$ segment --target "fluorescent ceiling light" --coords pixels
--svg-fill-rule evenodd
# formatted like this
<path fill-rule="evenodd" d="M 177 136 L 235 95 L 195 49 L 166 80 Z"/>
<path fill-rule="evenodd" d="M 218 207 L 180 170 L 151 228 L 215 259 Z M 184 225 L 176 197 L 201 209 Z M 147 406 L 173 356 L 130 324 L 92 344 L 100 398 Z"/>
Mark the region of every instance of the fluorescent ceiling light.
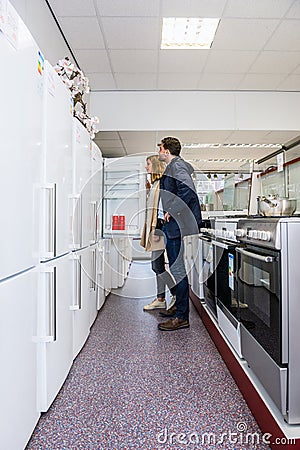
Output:
<path fill-rule="evenodd" d="M 163 18 L 161 49 L 208 49 L 211 47 L 220 19 L 218 18 Z"/>
<path fill-rule="evenodd" d="M 282 148 L 282 144 L 262 143 L 222 143 L 224 144 L 218 143 L 183 143 L 181 148 L 188 149 L 209 148 L 215 148 L 213 149 L 220 148 L 269 148 L 274 149 L 272 148 L 278 149 Z"/>
<path fill-rule="evenodd" d="M 248 159 L 244 158 L 240 159 L 224 158 L 216 158 L 212 159 L 189 159 L 189 162 L 206 163 L 206 162 L 221 163 L 226 163 L 239 162 L 243 162 L 248 163 L 253 161 L 252 159 Z"/>

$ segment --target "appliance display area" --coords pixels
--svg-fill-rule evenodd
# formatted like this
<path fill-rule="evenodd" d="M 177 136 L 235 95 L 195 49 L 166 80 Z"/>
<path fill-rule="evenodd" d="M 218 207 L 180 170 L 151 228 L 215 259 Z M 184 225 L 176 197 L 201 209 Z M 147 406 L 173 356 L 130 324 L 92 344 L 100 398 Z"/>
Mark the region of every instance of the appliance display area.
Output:
<path fill-rule="evenodd" d="M 91 326 L 111 289 L 122 286 L 127 275 L 132 255 L 132 238 L 140 236 L 144 220 L 146 191 L 145 187 L 144 156 L 125 159 L 103 160 L 100 150 L 79 121 L 73 118 L 69 91 L 48 62 L 9 2 L 4 3 L 17 30 L 16 37 L 0 22 L 0 55 L 7 63 L 1 68 L 2 96 L 5 106 L 0 112 L 1 160 L 1 205 L 4 213 L 0 222 L 1 242 L 0 277 L 1 335 L 0 357 L 3 364 L 0 379 L 2 388 L 0 409 L 1 431 L 0 448 L 18 450 L 25 446 L 42 412 L 47 411 L 65 380 L 74 360 L 88 337 Z M 300 259 L 297 245 L 300 235 L 300 218 L 259 219 L 253 217 L 246 220 L 211 219 L 203 226 L 200 235 L 192 238 L 186 257 L 190 268 L 192 289 L 199 297 L 240 359 L 244 358 L 286 421 L 292 425 L 300 425 L 300 377 L 299 339 L 300 308 L 298 300 Z M 225 199 L 228 205 L 233 203 L 233 184 L 230 198 Z M 18 434 L 15 429 L 14 423 L 18 423 Z M 13 393 L 6 388 L 13 385 Z"/>

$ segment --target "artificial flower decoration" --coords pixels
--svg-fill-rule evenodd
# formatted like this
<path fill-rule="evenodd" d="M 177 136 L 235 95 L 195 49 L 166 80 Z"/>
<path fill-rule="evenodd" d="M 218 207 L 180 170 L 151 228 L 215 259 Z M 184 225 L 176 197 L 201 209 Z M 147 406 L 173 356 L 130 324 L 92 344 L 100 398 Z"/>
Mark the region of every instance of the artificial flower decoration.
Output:
<path fill-rule="evenodd" d="M 90 118 L 87 114 L 86 107 L 86 103 L 83 99 L 84 94 L 88 94 L 90 91 L 88 78 L 84 76 L 84 73 L 73 64 L 71 62 L 67 56 L 63 59 L 58 61 L 58 62 L 54 68 L 63 81 L 67 86 L 70 89 L 74 103 L 74 116 L 85 126 L 89 133 L 91 138 L 93 139 L 97 130 L 96 126 L 99 122 L 99 118 L 96 116 Z"/>

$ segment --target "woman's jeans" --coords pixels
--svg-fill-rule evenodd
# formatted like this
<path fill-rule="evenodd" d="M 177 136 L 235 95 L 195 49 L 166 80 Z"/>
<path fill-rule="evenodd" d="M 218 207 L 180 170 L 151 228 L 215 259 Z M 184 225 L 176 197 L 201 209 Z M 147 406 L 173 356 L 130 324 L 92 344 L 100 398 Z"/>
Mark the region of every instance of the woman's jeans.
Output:
<path fill-rule="evenodd" d="M 176 312 L 174 317 L 177 317 L 185 320 L 189 320 L 189 289 L 188 278 L 186 272 L 184 261 L 184 241 L 179 237 L 173 239 L 167 238 L 166 246 L 167 254 L 169 262 L 170 270 L 176 282 Z"/>
<path fill-rule="evenodd" d="M 161 298 L 165 298 L 165 294 L 166 286 L 170 289 L 172 295 L 175 295 L 176 291 L 175 284 L 173 279 L 168 271 L 166 271 L 165 264 L 164 250 L 158 250 L 156 251 L 152 251 L 151 257 L 152 261 L 152 269 L 156 275 L 157 297 Z"/>

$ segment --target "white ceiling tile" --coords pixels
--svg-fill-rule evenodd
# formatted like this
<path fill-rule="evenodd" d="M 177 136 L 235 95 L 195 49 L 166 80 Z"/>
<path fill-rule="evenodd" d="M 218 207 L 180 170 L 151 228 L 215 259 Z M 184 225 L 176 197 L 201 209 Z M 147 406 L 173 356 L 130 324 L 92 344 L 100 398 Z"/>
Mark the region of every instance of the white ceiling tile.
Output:
<path fill-rule="evenodd" d="M 92 90 L 189 90 L 193 89 L 210 90 L 299 90 L 300 60 L 300 0 L 151 0 L 67 0 L 63 1 L 49 0 L 60 23 L 63 31 L 81 68 L 88 76 Z M 200 51 L 196 50 L 159 50 L 160 41 L 162 17 L 221 17 L 221 21 L 211 50 Z"/>
<path fill-rule="evenodd" d="M 228 49 L 233 50 L 258 50 L 262 49 L 280 21 L 273 19 L 263 20 L 265 19 L 222 19 L 217 30 L 212 46 L 214 50 Z"/>
<path fill-rule="evenodd" d="M 190 131 L 180 131 L 180 137 L 182 141 L 182 142 L 187 143 L 220 143 L 224 142 L 224 141 L 231 132 L 227 130 L 209 130 L 205 131 L 201 130 L 201 131 L 192 130 Z"/>
<path fill-rule="evenodd" d="M 202 71 L 208 56 L 210 50 L 159 50 L 159 72 L 200 72 Z"/>
<path fill-rule="evenodd" d="M 86 73 L 86 77 L 87 76 L 89 80 L 89 84 L 92 91 L 103 90 L 114 90 L 116 87 L 114 79 L 112 74 L 110 73 Z"/>
<path fill-rule="evenodd" d="M 281 74 L 246 74 L 244 78 L 238 86 L 239 89 L 246 90 L 275 90 L 279 84 L 286 76 Z"/>
<path fill-rule="evenodd" d="M 281 130 L 277 130 L 275 131 L 270 131 L 266 134 L 265 141 L 263 139 L 262 142 L 264 142 L 276 144 L 281 144 L 283 145 L 299 135 L 299 131 L 293 131 Z"/>
<path fill-rule="evenodd" d="M 96 0 L 96 4 L 100 15 L 105 16 L 138 16 L 142 17 L 159 16 L 159 0 L 125 0 Z"/>
<path fill-rule="evenodd" d="M 257 56 L 257 52 L 247 51 L 219 51 L 212 50 L 208 59 L 208 60 L 204 69 L 204 73 L 239 73 L 241 74 L 248 71 L 248 70 L 256 58 Z"/>
<path fill-rule="evenodd" d="M 292 6 L 286 15 L 286 18 L 299 19 L 300 19 L 300 0 L 295 0 Z"/>
<path fill-rule="evenodd" d="M 165 90 L 194 90 L 197 88 L 197 84 L 199 77 L 199 73 L 185 73 L 187 74 L 179 73 L 160 73 L 158 77 L 158 89 Z"/>
<path fill-rule="evenodd" d="M 147 142 L 147 143 L 151 142 L 151 146 L 156 145 L 156 135 L 155 131 L 138 131 L 134 132 L 130 131 L 120 131 L 119 133 L 120 137 L 124 143 L 133 146 L 140 146 Z"/>
<path fill-rule="evenodd" d="M 300 20 L 294 20 L 290 19 L 288 20 L 284 20 L 279 26 L 270 40 L 265 47 L 265 50 L 275 50 L 280 51 L 280 50 L 284 51 L 288 49 L 288 51 L 300 51 Z"/>
<path fill-rule="evenodd" d="M 103 18 L 101 22 L 102 22 L 106 42 L 109 49 L 158 49 L 160 44 L 159 40 L 160 38 L 160 23 L 159 19 L 153 18 L 120 18 L 115 17 L 111 18 Z"/>
<path fill-rule="evenodd" d="M 297 137 L 299 137 L 299 131 L 275 130 L 277 131 L 270 131 L 267 137 L 269 138 L 268 143 L 278 143 L 283 145 L 290 141 L 291 140 Z"/>
<path fill-rule="evenodd" d="M 158 54 L 157 50 L 111 50 L 109 54 L 112 65 L 113 71 L 116 72 L 131 73 L 129 72 L 138 73 L 143 73 L 148 72 L 152 73 L 156 72 L 158 63 Z"/>
<path fill-rule="evenodd" d="M 249 0 L 229 0 L 226 5 L 224 13 L 224 17 L 254 18 L 279 18 L 283 17 L 290 7 L 294 0 L 261 0 L 257 1 Z"/>
<path fill-rule="evenodd" d="M 156 87 L 156 74 L 147 73 L 147 74 L 140 73 L 138 74 L 131 74 L 115 73 L 115 77 L 118 89 L 123 90 L 154 90 Z"/>
<path fill-rule="evenodd" d="M 73 50 L 78 49 L 104 49 L 105 47 L 102 34 L 99 25 L 98 21 L 96 17 L 63 17 L 58 20 L 64 32 L 64 34 L 68 42 Z"/>
<path fill-rule="evenodd" d="M 161 11 L 162 17 L 207 17 L 211 18 L 216 17 L 221 17 L 224 7 L 226 3 L 226 0 L 185 0 L 186 1 L 178 0 L 162 0 Z"/>
<path fill-rule="evenodd" d="M 287 77 L 277 86 L 277 90 L 294 91 L 300 91 L 300 74 L 294 74 L 296 75 L 291 75 Z"/>
<path fill-rule="evenodd" d="M 56 16 L 95 16 L 96 12 L 94 6 L 93 0 L 63 0 L 65 1 L 59 0 L 49 0 L 49 3 L 54 12 Z"/>
<path fill-rule="evenodd" d="M 96 133 L 95 141 L 101 140 L 99 141 L 106 140 L 119 140 L 119 133 L 115 131 L 116 132 L 106 131 L 98 131 L 100 132 Z"/>
<path fill-rule="evenodd" d="M 126 144 L 125 146 L 127 155 L 128 154 L 145 154 L 146 156 L 151 154 L 155 154 L 157 153 L 157 149 L 154 143 L 152 142 L 147 142 L 147 139 L 140 144 L 142 145 L 134 145 Z"/>
<path fill-rule="evenodd" d="M 146 131 L 138 132 L 133 131 L 111 132 L 101 131 L 97 133 L 95 141 L 102 151 L 105 156 L 123 156 L 122 144 L 126 147 L 125 154 L 152 154 L 156 152 L 156 143 L 166 136 L 175 136 L 183 143 L 237 143 L 273 143 L 285 144 L 298 136 L 299 132 L 295 131 L 246 130 L 214 130 L 200 131 L 194 130 L 186 131 L 162 130 L 156 132 L 154 131 L 150 132 Z M 230 148 L 221 146 L 215 149 L 182 149 L 182 156 L 187 159 L 201 159 L 203 160 L 221 158 L 231 158 L 258 159 L 270 153 L 270 149 L 250 148 Z M 243 166 L 244 162 L 232 163 L 227 163 L 207 162 L 199 161 L 199 169 L 202 170 L 208 168 L 212 170 L 221 170 L 226 168 L 233 169 L 238 165 Z M 105 141 L 116 140 L 116 146 L 110 141 L 106 147 Z"/>
<path fill-rule="evenodd" d="M 152 148 L 150 147 L 152 146 L 144 145 L 144 150 L 140 148 L 132 147 L 126 147 L 126 154 L 129 155 L 144 155 L 145 161 L 146 161 L 147 156 L 151 155 L 154 153 Z"/>
<path fill-rule="evenodd" d="M 300 62 L 300 52 L 289 52 L 262 51 L 251 67 L 249 71 L 253 73 L 285 74 L 289 73 L 295 69 Z"/>
<path fill-rule="evenodd" d="M 269 135 L 269 130 L 233 130 L 228 137 L 224 142 L 225 143 L 273 143 L 272 141 L 268 141 L 267 138 L 268 133 Z"/>
<path fill-rule="evenodd" d="M 101 135 L 99 140 L 98 138 L 97 141 L 97 142 L 101 147 L 106 148 L 116 149 L 123 148 L 122 142 L 118 139 L 111 139 L 113 140 L 105 139 L 101 139 Z"/>
<path fill-rule="evenodd" d="M 76 50 L 76 56 L 79 62 L 81 69 L 86 73 L 99 72 L 103 72 L 110 73 L 110 68 L 109 61 L 105 50 Z"/>
<path fill-rule="evenodd" d="M 212 73 L 203 73 L 198 83 L 198 89 L 203 90 L 235 90 L 243 77 L 243 75 L 239 74 L 228 74 L 220 73 L 216 74 Z"/>
<path fill-rule="evenodd" d="M 121 157 L 126 155 L 124 149 L 115 149 L 103 147 L 100 147 L 103 155 L 105 157 L 111 157 L 109 158 L 116 157 Z"/>

